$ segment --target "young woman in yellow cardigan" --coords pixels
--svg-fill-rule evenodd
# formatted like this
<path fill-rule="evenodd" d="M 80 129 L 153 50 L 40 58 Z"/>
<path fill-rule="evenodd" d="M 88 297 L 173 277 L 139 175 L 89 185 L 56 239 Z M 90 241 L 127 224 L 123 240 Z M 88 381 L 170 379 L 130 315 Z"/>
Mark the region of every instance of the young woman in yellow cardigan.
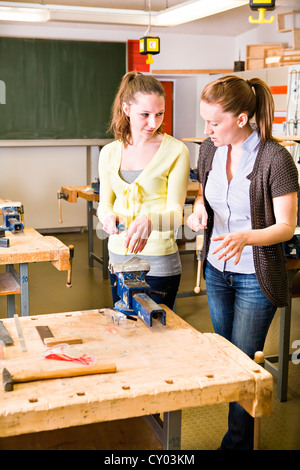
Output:
<path fill-rule="evenodd" d="M 153 77 L 136 72 L 129 72 L 123 78 L 114 102 L 111 126 L 116 140 L 103 148 L 100 153 L 99 164 L 100 190 L 100 202 L 98 208 L 98 216 L 109 236 L 109 263 L 122 262 L 136 255 L 150 263 L 150 270 L 146 279 L 153 290 L 165 293 L 165 297 L 155 295 L 151 296 L 157 303 L 164 303 L 172 309 L 180 281 L 181 265 L 174 232 L 182 225 L 182 211 L 185 199 L 190 167 L 189 151 L 181 141 L 161 132 L 165 108 L 165 94 L 161 83 Z M 113 303 L 118 299 L 114 285 L 115 277 L 111 274 Z M 125 230 L 119 231 L 119 224 L 125 225 Z"/>

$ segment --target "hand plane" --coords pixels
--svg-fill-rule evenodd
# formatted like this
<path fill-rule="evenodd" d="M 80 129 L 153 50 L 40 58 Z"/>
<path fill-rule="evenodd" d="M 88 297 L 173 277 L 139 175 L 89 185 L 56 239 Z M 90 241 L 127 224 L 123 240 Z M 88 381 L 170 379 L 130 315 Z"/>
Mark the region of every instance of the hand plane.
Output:
<path fill-rule="evenodd" d="M 110 272 L 117 276 L 117 293 L 120 298 L 120 300 L 115 303 L 114 308 L 127 315 L 137 315 L 150 326 L 152 326 L 152 319 L 159 317 L 162 324 L 166 325 L 166 311 L 150 298 L 151 288 L 147 283 L 145 278 L 150 269 L 150 264 L 146 261 L 144 261 L 137 257 L 134 257 L 127 261 L 122 263 L 114 263 L 109 266 Z"/>

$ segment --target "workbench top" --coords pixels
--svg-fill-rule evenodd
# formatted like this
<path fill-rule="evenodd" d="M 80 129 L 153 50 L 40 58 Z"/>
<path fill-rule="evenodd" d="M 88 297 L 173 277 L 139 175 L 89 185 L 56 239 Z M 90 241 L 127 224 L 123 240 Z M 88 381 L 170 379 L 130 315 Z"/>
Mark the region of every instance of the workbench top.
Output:
<path fill-rule="evenodd" d="M 42 359 L 41 355 L 46 349 L 35 327 L 39 325 L 48 325 L 54 336 L 80 335 L 83 344 L 70 346 L 70 353 L 86 353 L 94 355 L 100 363 L 116 363 L 117 372 L 16 384 L 12 392 L 4 392 L 0 386 L 0 437 L 9 436 L 132 417 L 238 400 L 251 415 L 256 417 L 271 414 L 273 381 L 272 376 L 224 338 L 216 334 L 198 332 L 165 306 L 167 314 L 167 325 L 163 325 L 156 319 L 150 328 L 140 318 L 135 322 L 127 319 L 125 327 L 113 323 L 110 309 L 106 309 L 34 316 L 20 318 L 20 323 L 28 352 L 22 352 L 13 319 L 2 320 L 14 341 L 14 345 L 6 347 L 6 361 L 0 361 L 1 368 L 6 367 L 12 375 L 17 372 L 64 368 L 77 365 L 70 362 Z"/>
<path fill-rule="evenodd" d="M 88 201 L 99 202 L 99 194 L 94 193 L 93 189 L 87 185 L 80 185 L 70 186 L 62 185 L 60 192 L 66 194 L 68 197 L 67 202 L 76 203 L 78 198 L 84 199 Z M 187 187 L 187 197 L 195 196 L 198 194 L 199 186 L 199 182 L 189 181 Z"/>
<path fill-rule="evenodd" d="M 9 238 L 10 246 L 6 248 L 0 247 L 0 265 L 26 263 L 50 261 L 58 270 L 67 270 L 71 267 L 69 262 L 70 254 L 69 248 L 56 238 L 52 236 L 43 236 L 33 228 L 25 227 L 23 232 L 15 233 L 8 231 L 5 232 L 5 236 Z"/>

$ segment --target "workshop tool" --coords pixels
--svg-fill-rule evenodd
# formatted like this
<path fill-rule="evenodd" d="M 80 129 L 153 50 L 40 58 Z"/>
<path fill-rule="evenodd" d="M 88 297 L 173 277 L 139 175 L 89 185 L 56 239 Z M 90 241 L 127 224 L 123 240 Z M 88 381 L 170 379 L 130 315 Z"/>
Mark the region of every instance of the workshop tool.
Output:
<path fill-rule="evenodd" d="M 0 340 L 3 341 L 6 346 L 8 345 L 12 345 L 14 343 L 12 338 L 6 328 L 2 321 L 0 321 Z"/>
<path fill-rule="evenodd" d="M 24 226 L 21 220 L 21 217 L 24 213 L 24 209 L 23 205 L 19 202 L 12 202 L 4 202 L 0 203 L 0 210 L 2 211 L 3 219 L 3 225 L 0 227 L 6 230 L 11 231 L 15 233 L 23 232 Z"/>
<path fill-rule="evenodd" d="M 117 275 L 117 293 L 120 298 L 120 300 L 115 303 L 114 307 L 122 313 L 132 315 L 138 315 L 148 326 L 152 326 L 152 319 L 160 317 L 160 321 L 164 326 L 166 323 L 166 311 L 150 298 L 150 294 L 153 293 L 150 286 L 146 282 L 145 278 L 150 269 L 150 264 L 146 261 L 144 261 L 137 257 L 134 257 L 123 263 L 114 263 L 109 266 L 111 273 Z"/>
<path fill-rule="evenodd" d="M 196 285 L 194 289 L 194 292 L 198 294 L 201 290 L 201 268 L 202 270 L 201 261 L 201 256 L 203 245 L 203 236 L 199 235 L 197 235 L 196 240 L 196 254 L 198 263 L 197 268 L 197 272 Z"/>
<path fill-rule="evenodd" d="M 70 254 L 69 258 L 70 264 L 70 269 L 68 270 L 67 281 L 66 285 L 68 288 L 72 287 L 72 281 L 71 283 L 72 273 L 72 264 L 74 256 L 74 247 L 73 245 L 69 245 L 69 250 Z"/>
<path fill-rule="evenodd" d="M 27 352 L 27 348 L 25 342 L 23 334 L 19 320 L 19 318 L 17 314 L 14 315 L 15 323 L 17 331 L 21 346 L 21 348 L 23 352 Z"/>
<path fill-rule="evenodd" d="M 10 243 L 8 238 L 5 238 L 5 230 L 4 228 L 0 228 L 0 247 L 9 247 Z"/>
<path fill-rule="evenodd" d="M 91 183 L 91 186 L 94 191 L 94 194 L 99 194 L 100 188 L 100 179 L 98 178 L 96 178 L 96 181 Z"/>
<path fill-rule="evenodd" d="M 78 336 L 71 336 L 57 337 L 55 338 L 50 328 L 46 325 L 47 326 L 36 326 L 36 330 L 37 330 L 39 334 L 41 339 L 46 346 L 53 346 L 64 343 L 67 344 L 80 344 L 82 343 L 82 339 Z"/>
<path fill-rule="evenodd" d="M 84 366 L 72 367 L 63 369 L 49 370 L 40 370 L 35 372 L 25 371 L 16 372 L 15 374 L 11 374 L 5 367 L 3 370 L 2 376 L 3 380 L 4 391 L 12 391 L 15 383 L 26 383 L 35 381 L 52 379 L 63 378 L 67 378 L 81 376 L 98 374 L 107 373 L 112 373 L 116 372 L 116 363 L 109 363 L 107 364 L 97 364 L 90 366 Z"/>

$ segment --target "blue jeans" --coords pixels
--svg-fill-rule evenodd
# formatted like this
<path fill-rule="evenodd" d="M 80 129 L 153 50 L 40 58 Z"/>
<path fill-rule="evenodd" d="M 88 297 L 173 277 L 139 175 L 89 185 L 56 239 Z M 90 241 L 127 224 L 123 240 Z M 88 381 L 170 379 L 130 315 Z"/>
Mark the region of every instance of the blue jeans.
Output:
<path fill-rule="evenodd" d="M 178 275 L 161 277 L 153 276 L 146 276 L 145 280 L 152 290 L 157 292 L 155 293 L 151 293 L 151 297 L 156 303 L 160 304 L 164 304 L 171 309 L 173 309 L 174 304 L 179 286 L 181 275 Z M 117 294 L 117 276 L 110 273 L 111 289 L 112 293 L 113 305 L 119 300 L 119 296 Z M 158 292 L 162 292 L 166 295 L 159 295 Z"/>
<path fill-rule="evenodd" d="M 207 262 L 205 273 L 207 297 L 211 318 L 215 332 L 226 338 L 253 359 L 256 351 L 262 351 L 263 349 L 268 330 L 277 308 L 262 293 L 255 274 L 239 274 L 231 272 L 222 272 L 214 268 L 211 264 Z M 253 435 L 254 419 L 237 403 L 230 403 L 229 408 L 228 430 L 222 441 L 222 449 L 240 449 L 249 450 L 253 449 Z"/>

